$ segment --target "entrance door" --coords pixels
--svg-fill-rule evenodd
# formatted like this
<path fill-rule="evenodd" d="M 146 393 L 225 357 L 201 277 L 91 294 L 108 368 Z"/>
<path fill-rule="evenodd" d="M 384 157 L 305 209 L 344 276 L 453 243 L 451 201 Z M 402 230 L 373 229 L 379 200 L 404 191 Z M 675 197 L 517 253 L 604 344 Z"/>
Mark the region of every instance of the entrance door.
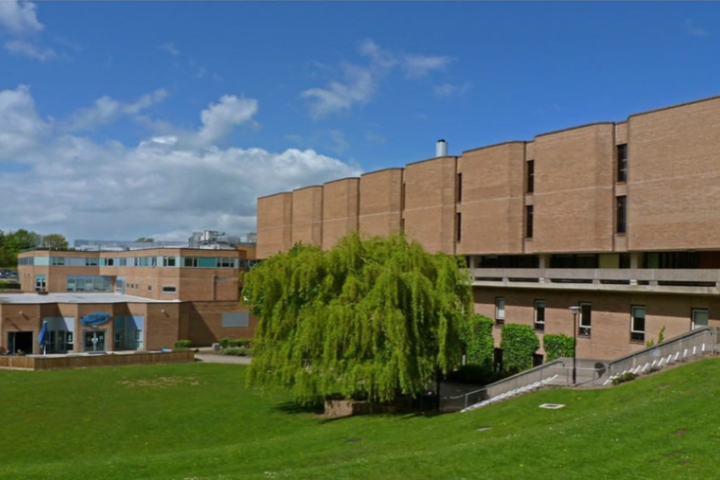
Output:
<path fill-rule="evenodd" d="M 29 354 L 33 354 L 33 332 L 9 332 L 8 337 L 8 348 L 12 354 L 16 354 L 20 353 Z"/>
<path fill-rule="evenodd" d="M 84 331 L 84 351 L 89 352 L 101 351 L 105 351 L 105 330 L 98 330 L 94 331 Z"/>

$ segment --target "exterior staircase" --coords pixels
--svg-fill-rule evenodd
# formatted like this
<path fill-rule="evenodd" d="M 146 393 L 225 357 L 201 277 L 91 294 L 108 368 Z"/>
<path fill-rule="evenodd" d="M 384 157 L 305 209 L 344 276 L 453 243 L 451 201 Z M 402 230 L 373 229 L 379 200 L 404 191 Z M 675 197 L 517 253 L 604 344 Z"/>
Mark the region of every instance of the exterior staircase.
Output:
<path fill-rule="evenodd" d="M 470 411 L 549 386 L 600 387 L 611 386 L 614 379 L 627 373 L 639 375 L 653 372 L 675 364 L 694 361 L 715 354 L 719 351 L 720 331 L 706 326 L 683 334 L 663 342 L 609 362 L 584 359 L 577 359 L 574 367 L 572 358 L 560 358 L 489 385 L 481 389 L 466 393 L 463 397 L 464 408 L 460 412 Z M 573 369 L 576 374 L 576 382 L 572 383 Z"/>

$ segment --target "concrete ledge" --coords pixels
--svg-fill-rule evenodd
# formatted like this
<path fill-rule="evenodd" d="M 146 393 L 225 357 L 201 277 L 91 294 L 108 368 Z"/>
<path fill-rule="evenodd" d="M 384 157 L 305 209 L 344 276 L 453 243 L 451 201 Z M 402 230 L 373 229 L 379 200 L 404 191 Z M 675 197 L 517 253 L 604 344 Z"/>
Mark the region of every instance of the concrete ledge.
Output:
<path fill-rule="evenodd" d="M 97 355 L 75 355 L 46 357 L 42 356 L 0 356 L 0 369 L 25 370 L 32 370 L 30 371 L 114 366 L 158 364 L 181 363 L 194 362 L 194 351 L 188 349 L 187 351 L 159 352 L 148 352 L 117 355 L 113 354 Z"/>

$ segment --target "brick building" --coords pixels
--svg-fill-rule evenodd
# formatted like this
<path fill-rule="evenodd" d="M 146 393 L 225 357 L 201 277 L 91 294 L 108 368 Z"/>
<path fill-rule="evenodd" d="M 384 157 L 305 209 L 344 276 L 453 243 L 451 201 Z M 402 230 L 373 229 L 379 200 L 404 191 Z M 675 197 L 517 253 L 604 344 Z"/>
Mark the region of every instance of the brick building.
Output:
<path fill-rule="evenodd" d="M 50 335 L 49 353 L 127 350 L 155 350 L 172 347 L 175 341 L 185 338 L 198 346 L 210 344 L 223 337 L 252 337 L 256 321 L 239 302 L 239 276 L 254 260 L 254 246 L 233 249 L 151 248 L 118 251 L 74 251 L 34 250 L 19 254 L 18 268 L 22 294 L 0 294 L 0 345 L 13 352 L 39 353 L 38 337 L 43 322 L 47 322 Z"/>
<path fill-rule="evenodd" d="M 663 329 L 666 339 L 701 325 L 720 326 L 720 97 L 708 99 L 631 115 L 626 121 L 597 123 L 537 135 L 533 140 L 508 142 L 465 151 L 459 156 L 448 156 L 439 141 L 438 156 L 399 168 L 388 169 L 258 199 L 258 259 L 289 249 L 297 240 L 329 248 L 342 235 L 357 230 L 366 235 L 386 235 L 402 232 L 428 249 L 466 257 L 472 277 L 476 311 L 497 320 L 496 343 L 503 323 L 532 324 L 541 338 L 545 334 L 578 334 L 578 357 L 610 359 L 641 349 Z M 571 306 L 580 306 L 578 318 L 572 317 Z"/>

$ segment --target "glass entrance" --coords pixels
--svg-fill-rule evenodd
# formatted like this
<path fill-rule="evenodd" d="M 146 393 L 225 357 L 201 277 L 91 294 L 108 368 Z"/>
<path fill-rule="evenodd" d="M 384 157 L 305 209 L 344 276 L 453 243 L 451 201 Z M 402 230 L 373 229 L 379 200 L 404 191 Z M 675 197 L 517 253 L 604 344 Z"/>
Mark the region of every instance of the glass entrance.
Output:
<path fill-rule="evenodd" d="M 88 352 L 101 351 L 105 351 L 105 330 L 96 330 L 92 331 L 84 331 L 84 351 Z"/>

